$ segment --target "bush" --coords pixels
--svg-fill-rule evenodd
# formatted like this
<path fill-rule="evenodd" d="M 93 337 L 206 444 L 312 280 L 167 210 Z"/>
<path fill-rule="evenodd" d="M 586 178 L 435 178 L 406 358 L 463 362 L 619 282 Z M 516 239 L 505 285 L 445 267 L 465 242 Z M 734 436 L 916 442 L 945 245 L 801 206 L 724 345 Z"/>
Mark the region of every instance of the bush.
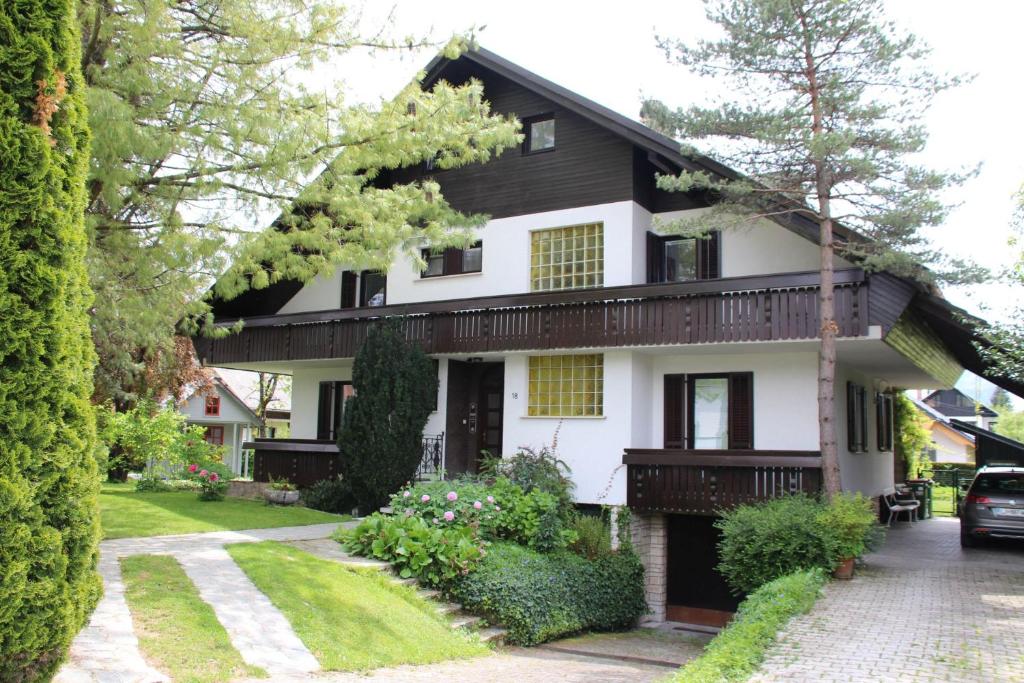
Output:
<path fill-rule="evenodd" d="M 820 567 L 831 571 L 837 564 L 839 546 L 835 535 L 821 523 L 820 518 L 826 507 L 818 500 L 802 495 L 790 495 L 751 505 L 744 505 L 723 513 L 715 525 L 723 532 L 719 547 L 720 562 L 718 569 L 736 594 L 749 593 L 772 580 L 795 571 Z"/>
<path fill-rule="evenodd" d="M 346 403 L 339 442 L 341 457 L 341 474 L 350 485 L 359 506 L 364 512 L 375 510 L 386 503 L 390 495 L 413 477 L 422 456 L 422 431 L 437 399 L 438 379 L 433 363 L 419 348 L 408 344 L 398 321 L 390 321 L 371 327 L 354 360 L 352 381 L 355 394 Z"/>
<path fill-rule="evenodd" d="M 447 525 L 443 520 L 435 525 L 417 516 L 387 516 L 375 513 L 350 530 L 340 530 L 336 537 L 348 552 L 361 556 L 377 559 L 391 563 L 402 578 L 415 577 L 432 586 L 445 586 L 457 577 L 465 575 L 475 568 L 484 555 L 483 543 L 471 527 Z"/>
<path fill-rule="evenodd" d="M 499 536 L 540 552 L 548 552 L 563 549 L 576 540 L 575 532 L 567 527 L 566 520 L 569 513 L 560 506 L 559 500 L 555 495 L 538 489 L 525 493 L 517 486 L 506 479 L 500 477 L 493 487 L 496 499 L 506 502 L 499 517 L 497 532 Z"/>
<path fill-rule="evenodd" d="M 643 568 L 638 558 L 632 553 L 611 554 L 591 561 L 567 552 L 543 554 L 509 543 L 494 543 L 475 571 L 454 581 L 447 592 L 469 610 L 481 613 L 508 629 L 507 641 L 514 644 L 531 645 L 585 630 L 613 630 L 630 628 L 645 611 Z"/>
<path fill-rule="evenodd" d="M 74 3 L 28 0 L 0 4 L 0 204 L 0 558 L 0 681 L 49 681 L 65 655 L 66 648 L 97 602 L 102 589 L 96 569 L 98 527 L 95 415 L 90 403 L 94 357 L 87 311 L 92 300 L 84 260 L 87 244 L 83 215 L 89 159 L 89 138 L 84 101 L 85 85 L 80 68 L 80 45 Z"/>
<path fill-rule="evenodd" d="M 760 587 L 742 602 L 734 619 L 710 642 L 701 656 L 689 662 L 669 680 L 673 683 L 721 683 L 746 680 L 758 668 L 768 647 L 774 642 L 776 635 L 792 617 L 808 612 L 815 602 L 826 579 L 825 572 L 821 568 L 793 573 L 776 579 Z"/>
<path fill-rule="evenodd" d="M 482 538 L 494 539 L 500 518 L 504 513 L 502 509 L 503 501 L 495 496 L 495 491 L 485 484 L 466 478 L 449 481 L 441 481 L 418 483 L 414 486 L 404 488 L 393 496 L 389 504 L 396 514 L 411 514 L 433 523 L 443 519 L 451 525 L 474 527 Z M 446 513 L 450 513 L 451 519 L 446 518 Z"/>
<path fill-rule="evenodd" d="M 192 463 L 187 468 L 186 478 L 192 481 L 197 487 L 199 501 L 216 501 L 223 500 L 228 489 L 228 482 L 232 473 L 227 467 L 219 463 L 208 463 L 204 464 Z"/>
<path fill-rule="evenodd" d="M 589 559 L 595 559 L 611 553 L 611 538 L 610 527 L 601 516 L 580 515 L 575 519 L 572 529 L 575 533 L 577 539 L 570 545 L 573 552 Z"/>
<path fill-rule="evenodd" d="M 527 493 L 542 491 L 555 497 L 564 517 L 572 510 L 572 492 L 575 486 L 569 476 L 571 472 L 568 466 L 556 456 L 557 430 L 552 445 L 543 447 L 539 450 L 523 447 L 513 456 L 504 458 L 487 458 L 481 467 L 485 474 L 495 478 L 504 477 Z"/>
<path fill-rule="evenodd" d="M 166 492 L 174 490 L 171 484 L 166 480 L 154 476 L 146 475 L 137 480 L 135 487 L 135 492 Z"/>
<path fill-rule="evenodd" d="M 340 514 L 347 514 L 352 512 L 355 502 L 350 486 L 344 479 L 338 477 L 334 479 L 319 481 L 307 488 L 302 490 L 301 495 L 302 500 L 306 507 L 326 512 Z"/>
<path fill-rule="evenodd" d="M 831 531 L 835 538 L 837 559 L 842 560 L 861 556 L 867 548 L 874 528 L 878 527 L 876 515 L 872 507 L 871 500 L 858 494 L 841 494 L 834 496 L 818 517 L 818 522 Z"/>

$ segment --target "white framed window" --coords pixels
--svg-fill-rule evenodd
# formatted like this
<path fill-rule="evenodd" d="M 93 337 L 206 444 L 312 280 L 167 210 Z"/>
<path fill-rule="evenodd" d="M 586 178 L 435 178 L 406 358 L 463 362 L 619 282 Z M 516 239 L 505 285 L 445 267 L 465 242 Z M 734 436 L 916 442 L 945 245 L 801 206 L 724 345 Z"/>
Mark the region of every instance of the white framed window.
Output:
<path fill-rule="evenodd" d="M 549 291 L 604 286 L 604 260 L 603 223 L 586 224 L 533 231 L 531 237 L 530 291 Z"/>
<path fill-rule="evenodd" d="M 573 354 L 568 355 L 534 356 L 529 357 L 528 400 L 528 415 L 539 417 L 594 417 L 603 416 L 604 354 Z"/>

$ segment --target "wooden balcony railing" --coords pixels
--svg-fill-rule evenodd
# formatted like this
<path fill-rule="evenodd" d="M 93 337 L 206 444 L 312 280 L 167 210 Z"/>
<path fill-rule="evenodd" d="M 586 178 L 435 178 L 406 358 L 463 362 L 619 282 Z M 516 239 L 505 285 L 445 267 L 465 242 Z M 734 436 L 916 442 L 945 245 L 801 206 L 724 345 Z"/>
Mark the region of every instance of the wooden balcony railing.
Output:
<path fill-rule="evenodd" d="M 280 439 L 258 438 L 253 441 L 243 443 L 243 449 L 252 449 L 254 453 L 253 472 L 253 481 L 264 482 L 285 479 L 299 487 L 306 487 L 322 480 L 336 478 L 340 473 L 340 455 L 336 442 L 310 439 Z"/>
<path fill-rule="evenodd" d="M 821 488 L 821 460 L 819 452 L 797 451 L 738 451 L 627 449 L 623 461 L 627 466 L 627 502 L 630 507 L 639 510 L 709 515 L 744 504 L 798 492 L 813 494 Z"/>
<path fill-rule="evenodd" d="M 195 337 L 197 353 L 208 364 L 354 357 L 371 325 L 384 318 L 401 317 L 408 341 L 419 344 L 427 353 L 469 353 L 495 351 L 588 348 L 806 339 L 817 338 L 819 331 L 817 299 L 820 279 L 817 273 L 793 273 L 778 275 L 487 297 L 247 318 L 243 331 L 218 339 Z M 840 336 L 862 336 L 868 331 L 867 283 L 862 270 L 850 269 L 835 272 L 835 307 Z"/>

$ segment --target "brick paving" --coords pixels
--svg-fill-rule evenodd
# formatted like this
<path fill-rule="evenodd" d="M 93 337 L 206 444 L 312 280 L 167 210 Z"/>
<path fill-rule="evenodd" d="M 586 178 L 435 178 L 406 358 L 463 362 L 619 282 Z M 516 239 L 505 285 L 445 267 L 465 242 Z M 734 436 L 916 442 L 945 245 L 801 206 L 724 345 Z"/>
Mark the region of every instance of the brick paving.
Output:
<path fill-rule="evenodd" d="M 832 581 L 810 613 L 793 620 L 770 651 L 754 680 L 760 683 L 783 681 L 859 682 L 878 681 L 896 682 L 939 681 L 994 683 L 1024 682 L 1024 545 L 1005 543 L 977 549 L 960 549 L 957 519 L 938 518 L 913 524 L 899 524 L 890 531 L 884 548 L 868 557 L 853 581 Z"/>

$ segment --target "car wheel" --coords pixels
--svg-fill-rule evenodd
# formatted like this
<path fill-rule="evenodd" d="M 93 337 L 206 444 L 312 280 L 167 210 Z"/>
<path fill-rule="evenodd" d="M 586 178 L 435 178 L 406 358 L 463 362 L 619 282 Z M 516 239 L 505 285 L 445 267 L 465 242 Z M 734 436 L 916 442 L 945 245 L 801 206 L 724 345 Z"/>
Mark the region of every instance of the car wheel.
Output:
<path fill-rule="evenodd" d="M 960 533 L 960 544 L 962 548 L 970 548 L 977 547 L 979 543 L 979 540 L 966 531 L 962 529 Z"/>

